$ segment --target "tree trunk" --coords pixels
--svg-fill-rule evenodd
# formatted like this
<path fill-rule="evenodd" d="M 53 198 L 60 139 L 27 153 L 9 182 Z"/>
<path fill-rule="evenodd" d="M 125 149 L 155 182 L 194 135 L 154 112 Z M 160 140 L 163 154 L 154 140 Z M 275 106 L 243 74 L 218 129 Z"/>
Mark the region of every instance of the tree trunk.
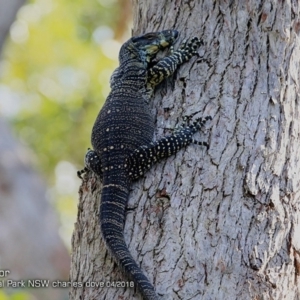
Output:
<path fill-rule="evenodd" d="M 204 132 L 196 138 L 209 141 L 209 150 L 199 146 L 191 145 L 174 156 L 158 164 L 148 172 L 144 179 L 135 183 L 129 201 L 125 230 L 125 237 L 131 253 L 155 287 L 158 293 L 169 299 L 300 299 L 300 217 L 299 194 L 300 128 L 299 113 L 300 41 L 299 36 L 300 26 L 298 1 L 209 1 L 159 1 L 134 0 L 134 35 L 163 29 L 176 28 L 181 34 L 179 40 L 196 36 L 204 40 L 198 56 L 182 66 L 175 77 L 159 89 L 151 106 L 157 118 L 157 138 L 167 133 L 166 128 L 173 128 L 182 122 L 183 116 L 196 114 L 195 117 L 211 115 L 213 119 L 208 137 Z M 83 182 L 80 191 L 78 217 L 73 237 L 72 280 L 110 283 L 127 280 L 108 254 L 101 239 L 97 218 L 101 187 L 96 177 L 92 175 Z M 141 299 L 140 295 L 131 288 L 105 288 L 77 288 L 71 291 L 71 299 Z"/>

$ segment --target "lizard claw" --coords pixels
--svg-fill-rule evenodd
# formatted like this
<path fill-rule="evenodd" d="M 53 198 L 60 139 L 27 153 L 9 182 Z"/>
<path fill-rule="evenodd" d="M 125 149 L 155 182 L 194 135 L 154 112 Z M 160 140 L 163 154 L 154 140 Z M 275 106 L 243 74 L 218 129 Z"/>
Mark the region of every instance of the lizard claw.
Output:
<path fill-rule="evenodd" d="M 87 168 L 85 167 L 84 169 L 77 171 L 77 175 L 80 179 L 84 179 L 82 177 L 83 174 L 87 172 Z"/>

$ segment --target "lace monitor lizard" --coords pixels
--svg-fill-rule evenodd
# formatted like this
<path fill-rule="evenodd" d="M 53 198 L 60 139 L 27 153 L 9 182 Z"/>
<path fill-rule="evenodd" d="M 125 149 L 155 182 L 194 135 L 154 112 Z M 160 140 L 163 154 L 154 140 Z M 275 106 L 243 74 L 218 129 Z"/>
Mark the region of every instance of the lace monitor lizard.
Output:
<path fill-rule="evenodd" d="M 178 36 L 178 30 L 165 30 L 163 31 L 150 33 L 129 39 L 121 48 L 119 55 L 120 66 L 114 71 L 110 81 L 111 91 L 95 122 L 92 132 L 91 141 L 94 150 L 88 149 L 85 158 L 85 168 L 77 173 L 79 177 L 84 173 L 90 170 L 99 175 L 102 181 L 103 185 L 99 217 L 102 235 L 111 254 L 124 271 L 135 283 L 145 300 L 158 300 L 159 298 L 152 285 L 132 257 L 125 242 L 123 233 L 125 220 L 125 211 L 132 181 L 138 179 L 155 163 L 162 159 L 170 156 L 189 144 L 194 143 L 208 146 L 205 142 L 197 142 L 191 137 L 212 117 L 201 118 L 191 124 L 186 124 L 175 130 L 173 134 L 153 142 L 154 129 L 154 118 L 151 114 L 148 103 L 156 86 L 166 78 L 173 74 L 178 67 L 196 54 L 200 44 L 199 38 L 195 37 L 188 41 L 184 41 L 175 52 L 172 47 Z M 171 48 L 170 55 L 157 61 L 154 59 L 158 51 L 166 48 Z"/>

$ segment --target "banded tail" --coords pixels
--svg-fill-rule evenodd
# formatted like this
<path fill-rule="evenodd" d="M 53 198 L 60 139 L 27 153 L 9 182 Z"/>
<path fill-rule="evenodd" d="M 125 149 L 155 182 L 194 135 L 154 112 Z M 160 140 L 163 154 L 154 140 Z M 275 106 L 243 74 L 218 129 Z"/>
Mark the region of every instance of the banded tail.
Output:
<path fill-rule="evenodd" d="M 154 288 L 132 257 L 125 242 L 123 233 L 125 218 L 125 209 L 129 193 L 129 186 L 123 186 L 119 184 L 108 184 L 103 187 L 100 211 L 100 225 L 102 234 L 107 246 L 110 250 L 111 254 L 119 265 L 120 265 L 125 272 L 125 274 L 129 274 L 142 295 L 144 300 L 159 300 L 159 298 L 154 289 Z"/>

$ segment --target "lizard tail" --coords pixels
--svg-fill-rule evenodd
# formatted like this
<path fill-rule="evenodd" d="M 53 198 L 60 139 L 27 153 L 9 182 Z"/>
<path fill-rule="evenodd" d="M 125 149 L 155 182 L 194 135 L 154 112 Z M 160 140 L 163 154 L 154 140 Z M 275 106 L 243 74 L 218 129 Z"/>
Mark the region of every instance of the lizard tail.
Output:
<path fill-rule="evenodd" d="M 100 211 L 100 221 L 101 231 L 105 242 L 115 260 L 122 268 L 126 275 L 129 275 L 143 296 L 143 300 L 159 300 L 159 298 L 154 289 L 154 288 L 132 257 L 125 242 L 123 233 L 125 218 L 125 208 L 129 194 L 129 188 L 113 184 L 108 184 L 103 187 Z"/>

